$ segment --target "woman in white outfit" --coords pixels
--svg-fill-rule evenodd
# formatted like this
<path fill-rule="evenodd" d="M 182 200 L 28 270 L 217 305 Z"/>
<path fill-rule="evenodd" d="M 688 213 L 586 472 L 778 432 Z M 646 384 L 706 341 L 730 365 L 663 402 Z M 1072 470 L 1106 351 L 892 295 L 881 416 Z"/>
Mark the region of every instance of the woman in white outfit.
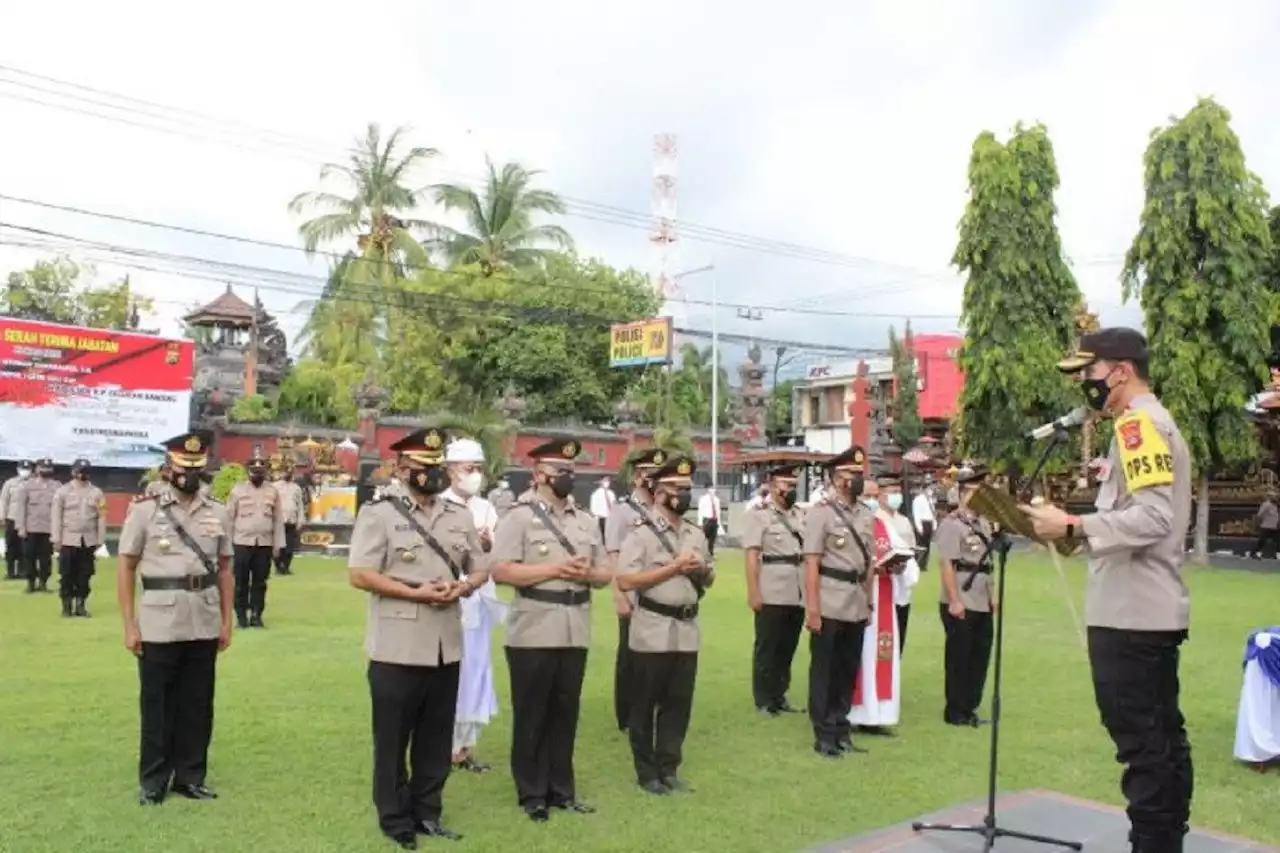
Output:
<path fill-rule="evenodd" d="M 463 631 L 463 650 L 453 740 L 453 762 L 455 767 L 482 774 L 490 769 L 488 765 L 476 759 L 472 753 L 482 729 L 497 712 L 497 700 L 494 686 L 491 656 L 491 631 L 505 619 L 505 604 L 497 598 L 495 586 L 491 579 L 474 594 L 460 602 Z M 483 483 L 484 454 L 479 442 L 461 437 L 446 447 L 446 464 L 452 485 L 442 496 L 470 509 L 485 552 L 490 551 L 498 517 L 495 507 L 479 494 Z"/>

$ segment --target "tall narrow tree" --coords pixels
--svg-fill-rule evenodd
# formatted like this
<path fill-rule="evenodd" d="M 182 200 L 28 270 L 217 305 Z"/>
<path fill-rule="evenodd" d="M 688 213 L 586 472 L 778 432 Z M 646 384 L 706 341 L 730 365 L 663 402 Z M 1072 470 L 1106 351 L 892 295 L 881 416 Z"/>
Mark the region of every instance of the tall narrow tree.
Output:
<path fill-rule="evenodd" d="M 1137 235 L 1127 253 L 1122 278 L 1123 298 L 1139 297 L 1149 338 L 1151 376 L 1154 388 L 1172 414 L 1188 444 L 1198 476 L 1195 555 L 1199 562 L 1207 558 L 1210 474 L 1216 467 L 1253 461 L 1258 456 L 1255 432 L 1244 416 L 1244 403 L 1266 382 L 1269 345 L 1268 309 L 1271 297 L 1266 280 L 1272 240 L 1267 221 L 1267 196 L 1260 179 L 1248 170 L 1240 141 L 1230 126 L 1230 113 L 1211 99 L 1203 99 L 1186 115 L 1154 133 L 1145 154 L 1146 198 Z"/>
<path fill-rule="evenodd" d="M 1027 429 L 1058 416 L 1076 402 L 1072 387 L 1056 370 L 1056 364 L 1073 339 L 1073 310 L 1081 293 L 1062 255 L 1053 194 L 1060 183 L 1052 145 L 1044 126 L 1017 126 L 1007 145 L 1003 145 L 988 131 L 976 138 L 969 164 L 969 200 L 963 217 L 953 263 L 966 275 L 961 318 L 966 338 L 958 360 L 966 378 L 961 397 L 964 453 L 1002 468 L 1006 462 L 1024 467 L 1030 460 L 1022 436 Z"/>
<path fill-rule="evenodd" d="M 894 381 L 894 393 L 891 409 L 893 420 L 893 438 L 905 452 L 918 443 L 923 434 L 923 425 L 919 412 L 919 398 L 918 379 L 911 328 L 908 320 L 902 340 L 898 339 L 895 330 L 891 327 L 889 333 L 890 350 L 892 357 Z"/>

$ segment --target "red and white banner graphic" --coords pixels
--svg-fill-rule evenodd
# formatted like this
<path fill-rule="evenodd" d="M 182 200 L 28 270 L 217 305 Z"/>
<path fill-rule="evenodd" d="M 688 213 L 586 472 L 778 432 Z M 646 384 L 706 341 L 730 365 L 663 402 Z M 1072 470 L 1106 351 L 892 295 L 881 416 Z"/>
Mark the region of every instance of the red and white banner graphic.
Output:
<path fill-rule="evenodd" d="M 58 464 L 67 464 L 81 457 L 98 466 L 146 468 L 158 462 L 153 446 L 190 428 L 194 352 L 193 341 L 0 317 L 0 458 L 11 460 L 50 457 Z"/>

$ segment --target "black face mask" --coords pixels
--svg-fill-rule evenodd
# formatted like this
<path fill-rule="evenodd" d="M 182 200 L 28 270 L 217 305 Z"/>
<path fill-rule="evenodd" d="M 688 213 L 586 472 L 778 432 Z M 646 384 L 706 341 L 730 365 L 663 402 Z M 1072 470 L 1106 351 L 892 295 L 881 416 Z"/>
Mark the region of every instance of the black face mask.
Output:
<path fill-rule="evenodd" d="M 676 515 L 683 515 L 688 511 L 692 502 L 692 488 L 683 488 L 678 490 L 675 494 L 667 496 L 667 505 Z"/>
<path fill-rule="evenodd" d="M 779 498 L 781 503 L 784 508 L 789 509 L 793 507 L 797 499 L 797 490 L 793 488 L 779 493 Z"/>
<path fill-rule="evenodd" d="M 42 468 L 37 470 L 37 476 L 43 478 L 48 478 L 53 475 L 51 470 Z"/>
<path fill-rule="evenodd" d="M 84 471 L 77 471 L 73 473 L 73 477 L 78 480 L 83 481 L 88 480 L 88 473 Z"/>
<path fill-rule="evenodd" d="M 261 486 L 265 479 L 265 474 L 258 472 L 250 472 L 249 479 L 254 486 Z"/>
<path fill-rule="evenodd" d="M 548 479 L 548 484 L 553 493 L 557 498 L 566 499 L 573 492 L 575 481 L 574 474 L 568 471 L 564 471 Z"/>
<path fill-rule="evenodd" d="M 1080 384 L 1088 406 L 1097 412 L 1104 409 L 1111 390 L 1104 378 L 1098 379 L 1086 379 Z"/>
<path fill-rule="evenodd" d="M 428 496 L 435 496 L 449 487 L 447 472 L 440 466 L 431 466 L 424 469 L 413 471 L 409 478 L 409 485 L 416 491 Z"/>
<path fill-rule="evenodd" d="M 193 470 L 180 473 L 176 473 L 171 476 L 171 482 L 173 486 L 183 493 L 190 494 L 196 493 L 199 489 L 201 484 L 201 472 L 196 470 Z"/>

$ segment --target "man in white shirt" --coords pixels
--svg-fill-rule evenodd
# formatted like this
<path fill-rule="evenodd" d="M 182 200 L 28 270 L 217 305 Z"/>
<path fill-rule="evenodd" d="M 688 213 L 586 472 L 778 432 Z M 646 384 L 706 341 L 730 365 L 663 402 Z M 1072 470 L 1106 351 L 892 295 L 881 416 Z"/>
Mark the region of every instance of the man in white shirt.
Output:
<path fill-rule="evenodd" d="M 708 547 L 708 552 L 714 556 L 716 541 L 721 527 L 721 504 L 713 486 L 708 485 L 698 502 L 698 522 L 704 533 Z"/>
<path fill-rule="evenodd" d="M 606 522 L 616 502 L 616 497 L 612 491 L 609 477 L 603 477 L 600 481 L 598 487 L 592 494 L 590 500 L 590 510 L 593 516 L 597 521 L 602 538 L 605 532 Z"/>
<path fill-rule="evenodd" d="M 914 491 L 914 495 L 911 506 L 911 521 L 914 526 L 916 543 L 923 549 L 918 558 L 918 563 L 921 571 L 927 571 L 931 542 L 936 525 L 936 516 L 931 491 L 928 484 L 920 484 Z"/>

